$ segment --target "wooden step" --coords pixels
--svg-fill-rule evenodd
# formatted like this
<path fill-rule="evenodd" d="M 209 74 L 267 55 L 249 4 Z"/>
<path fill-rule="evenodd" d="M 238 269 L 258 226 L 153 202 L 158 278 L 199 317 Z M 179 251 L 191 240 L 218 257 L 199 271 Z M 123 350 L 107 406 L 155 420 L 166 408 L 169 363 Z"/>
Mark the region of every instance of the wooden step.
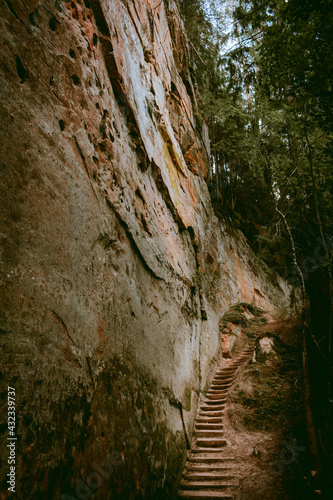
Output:
<path fill-rule="evenodd" d="M 212 453 L 202 452 L 202 450 L 196 450 L 196 453 L 193 449 L 191 453 L 191 454 L 188 455 L 188 462 L 198 464 L 203 464 L 201 463 L 208 464 L 222 464 L 231 463 L 236 460 L 235 459 L 234 457 L 218 455 L 216 453 Z M 213 451 L 216 452 L 216 450 Z"/>
<path fill-rule="evenodd" d="M 215 471 L 226 472 L 226 473 L 234 470 L 234 468 L 231 464 L 228 468 L 225 463 L 213 463 L 209 464 L 205 463 L 195 463 L 187 462 L 186 465 L 186 470 L 191 471 L 197 471 L 206 472 Z"/>
<path fill-rule="evenodd" d="M 220 386 L 233 384 L 234 380 L 235 379 L 229 379 L 231 378 L 226 379 L 225 377 L 214 377 L 212 381 L 211 386 L 215 384 L 221 385 Z"/>
<path fill-rule="evenodd" d="M 217 437 L 199 437 L 201 438 L 197 438 L 197 446 L 200 447 L 222 447 L 226 446 L 227 443 L 225 439 Z"/>
<path fill-rule="evenodd" d="M 212 381 L 211 386 L 215 384 L 222 385 L 234 384 L 233 383 L 234 381 L 233 377 L 231 380 L 230 377 L 226 378 L 227 377 L 214 377 Z"/>
<path fill-rule="evenodd" d="M 221 380 L 215 379 L 217 380 L 213 380 L 211 385 L 209 389 L 221 390 L 228 391 L 230 387 L 234 382 L 235 381 L 225 382 L 222 378 Z M 218 387 L 215 387 L 216 386 Z"/>
<path fill-rule="evenodd" d="M 218 401 L 218 404 L 208 404 L 205 402 L 200 408 L 200 410 L 204 412 L 208 411 L 219 411 L 224 409 L 225 408 L 225 404 L 220 404 Z"/>
<path fill-rule="evenodd" d="M 205 430 L 200 429 L 199 430 L 195 430 L 195 436 L 198 437 L 214 437 L 219 438 L 223 436 L 224 434 L 223 430 L 211 430 L 203 429 Z"/>
<path fill-rule="evenodd" d="M 227 383 L 227 382 L 231 382 L 235 379 L 233 377 L 227 376 L 227 377 L 223 375 L 215 375 L 213 379 L 213 381 L 216 380 L 221 380 Z"/>
<path fill-rule="evenodd" d="M 204 401 L 200 407 L 201 410 L 206 411 L 203 409 L 207 409 L 207 411 L 211 409 L 222 409 L 225 407 L 226 403 L 226 399 L 222 399 L 224 400 L 204 400 Z"/>
<path fill-rule="evenodd" d="M 205 499 L 216 500 L 220 499 L 229 500 L 234 500 L 234 497 L 229 495 L 222 492 L 202 491 L 194 491 L 196 490 L 190 491 L 180 490 L 178 494 L 178 498 L 183 498 L 189 500 L 207 500 Z"/>
<path fill-rule="evenodd" d="M 211 385 L 219 385 L 220 388 L 227 388 L 234 383 L 234 380 L 227 380 L 223 378 L 216 378 L 212 381 Z"/>
<path fill-rule="evenodd" d="M 216 389 L 211 387 L 210 388 L 207 393 L 207 395 L 210 394 L 215 394 L 226 395 L 228 391 L 226 389 L 218 387 Z"/>
<path fill-rule="evenodd" d="M 227 380 L 223 377 L 219 378 L 214 378 L 212 381 L 211 386 L 216 384 L 220 386 L 226 386 L 231 385 L 234 381 L 234 379 L 229 379 Z"/>
<path fill-rule="evenodd" d="M 225 366 L 224 368 L 220 368 L 220 369 L 215 372 L 217 373 L 222 373 L 233 372 L 237 370 L 237 366 L 233 365 L 229 366 Z"/>
<path fill-rule="evenodd" d="M 205 403 L 200 407 L 200 411 L 205 413 L 206 412 L 216 412 L 223 411 L 225 408 L 225 403 L 223 404 L 209 404 Z"/>
<path fill-rule="evenodd" d="M 199 416 L 196 418 L 196 422 L 200 424 L 208 423 L 215 424 L 220 424 L 222 420 L 223 419 L 219 416 L 215 416 L 215 413 L 214 416 L 209 416 L 207 415 L 203 416 Z"/>
<path fill-rule="evenodd" d="M 211 385 L 210 389 L 219 390 L 223 390 L 227 391 L 230 387 L 232 384 L 227 383 L 213 382 Z"/>
<path fill-rule="evenodd" d="M 207 409 L 203 411 L 199 411 L 199 417 L 218 417 L 222 418 L 224 414 L 224 412 L 223 410 L 215 409 L 215 411 L 207 410 Z"/>
<path fill-rule="evenodd" d="M 225 427 L 224 426 L 222 423 L 212 423 L 208 422 L 204 423 L 200 423 L 196 422 L 195 429 L 196 430 L 221 430 Z"/>
<path fill-rule="evenodd" d="M 227 396 L 222 396 L 216 395 L 216 397 L 212 398 L 211 398 L 207 396 L 204 401 L 203 403 L 205 404 L 217 406 L 221 404 L 225 404 L 227 400 L 226 397 Z"/>
<path fill-rule="evenodd" d="M 196 455 L 200 455 L 202 456 L 206 455 L 208 456 L 212 455 L 212 456 L 220 454 L 219 455 L 223 458 L 222 453 L 224 453 L 224 446 L 223 448 L 211 447 L 202 447 L 196 446 L 191 449 L 191 452 Z"/>
<path fill-rule="evenodd" d="M 218 396 L 222 398 L 226 398 L 227 396 L 227 391 L 223 389 L 224 390 L 218 389 L 210 389 L 207 393 L 206 395 L 207 397 L 212 396 Z"/>
<path fill-rule="evenodd" d="M 206 399 L 214 401 L 217 400 L 221 400 L 225 401 L 226 399 L 226 398 L 225 394 L 208 394 L 207 392 L 206 397 Z"/>
<path fill-rule="evenodd" d="M 224 391 L 224 393 L 206 393 L 205 401 L 207 398 L 209 401 L 220 400 L 226 400 L 227 395 Z"/>
<path fill-rule="evenodd" d="M 223 472 L 219 471 L 210 471 L 206 472 L 194 471 L 189 471 L 183 474 L 183 479 L 187 481 L 222 481 L 229 481 L 235 479 L 235 475 L 227 474 Z"/>
<path fill-rule="evenodd" d="M 221 490 L 229 488 L 233 488 L 237 485 L 230 482 L 231 481 L 225 482 L 223 480 L 219 481 L 218 480 L 214 481 L 186 481 L 182 479 L 180 484 L 180 488 L 183 489 L 192 489 L 197 490 L 202 489 Z"/>

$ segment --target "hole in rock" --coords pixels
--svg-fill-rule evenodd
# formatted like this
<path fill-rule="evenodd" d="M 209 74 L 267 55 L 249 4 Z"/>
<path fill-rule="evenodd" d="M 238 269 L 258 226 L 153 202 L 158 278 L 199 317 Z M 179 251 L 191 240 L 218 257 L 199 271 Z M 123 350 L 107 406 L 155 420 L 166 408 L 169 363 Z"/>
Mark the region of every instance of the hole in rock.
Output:
<path fill-rule="evenodd" d="M 72 49 L 70 49 L 69 54 L 71 58 L 75 59 L 76 57 L 75 51 Z"/>
<path fill-rule="evenodd" d="M 80 83 L 80 78 L 76 75 L 72 75 L 72 80 L 74 84 L 75 85 L 79 85 Z"/>
<path fill-rule="evenodd" d="M 137 188 L 135 192 L 136 195 L 145 205 L 145 201 L 143 196 L 139 188 Z"/>
<path fill-rule="evenodd" d="M 93 45 L 96 46 L 97 44 L 98 38 L 95 32 L 93 35 Z"/>
<path fill-rule="evenodd" d="M 61 118 L 59 121 L 59 126 L 62 132 L 65 128 L 65 123 Z"/>
<path fill-rule="evenodd" d="M 52 17 L 49 22 L 49 26 L 52 31 L 56 31 L 57 28 L 60 23 L 59 22 L 55 17 Z"/>
<path fill-rule="evenodd" d="M 21 83 L 25 83 L 23 82 L 28 78 L 28 74 L 23 65 L 21 60 L 19 56 L 17 56 L 16 59 L 16 63 L 17 73 L 20 79 Z"/>
<path fill-rule="evenodd" d="M 30 14 L 29 15 L 29 21 L 32 26 L 36 26 L 36 24 L 34 20 L 34 14 L 32 13 Z"/>

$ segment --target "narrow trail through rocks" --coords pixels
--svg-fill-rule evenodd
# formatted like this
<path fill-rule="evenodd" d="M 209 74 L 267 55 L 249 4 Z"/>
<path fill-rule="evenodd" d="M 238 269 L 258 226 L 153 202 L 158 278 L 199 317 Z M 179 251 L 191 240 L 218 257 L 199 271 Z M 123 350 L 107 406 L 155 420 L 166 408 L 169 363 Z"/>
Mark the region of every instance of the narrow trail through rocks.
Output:
<path fill-rule="evenodd" d="M 195 429 L 191 449 L 188 454 L 187 460 L 180 485 L 179 498 L 192 499 L 222 499 L 233 500 L 237 484 L 237 462 L 228 449 L 228 444 L 224 434 L 224 415 L 228 390 L 234 381 L 240 368 L 249 360 L 254 351 L 254 342 L 249 342 L 238 357 L 233 360 L 228 366 L 217 371 L 204 401 L 200 407 L 195 423 Z"/>

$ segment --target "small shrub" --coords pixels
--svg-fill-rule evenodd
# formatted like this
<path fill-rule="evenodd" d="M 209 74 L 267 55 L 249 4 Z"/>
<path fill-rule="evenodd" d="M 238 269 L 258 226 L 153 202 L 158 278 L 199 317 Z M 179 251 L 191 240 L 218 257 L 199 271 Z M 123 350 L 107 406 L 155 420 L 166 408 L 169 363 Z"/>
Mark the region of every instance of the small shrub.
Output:
<path fill-rule="evenodd" d="M 246 322 L 245 317 L 243 314 L 238 311 L 232 311 L 225 313 L 225 315 L 223 317 L 224 322 L 226 323 L 230 322 L 236 324 L 242 324 Z"/>

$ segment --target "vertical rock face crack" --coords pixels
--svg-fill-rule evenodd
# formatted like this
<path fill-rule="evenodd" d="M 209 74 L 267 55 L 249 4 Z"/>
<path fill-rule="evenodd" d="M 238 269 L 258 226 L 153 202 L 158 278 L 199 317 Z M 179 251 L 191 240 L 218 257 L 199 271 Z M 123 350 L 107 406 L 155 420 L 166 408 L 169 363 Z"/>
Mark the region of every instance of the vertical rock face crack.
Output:
<path fill-rule="evenodd" d="M 184 420 L 182 404 L 180 402 L 179 405 L 179 409 L 181 417 L 184 434 L 185 439 L 186 443 L 186 446 L 187 450 L 190 450 L 191 446 L 190 447 L 190 443 L 186 429 L 185 423 Z"/>
<path fill-rule="evenodd" d="M 169 397 L 169 401 L 172 406 L 174 406 L 179 409 L 181 419 L 182 423 L 183 430 L 186 446 L 187 450 L 189 450 L 191 449 L 190 440 L 189 440 L 186 428 L 183 414 L 183 410 L 182 403 L 179 401 L 175 399 L 170 399 Z"/>
<path fill-rule="evenodd" d="M 51 311 L 54 316 L 60 323 L 62 325 L 65 332 L 68 337 L 74 346 L 75 344 L 75 343 L 71 336 L 67 327 L 63 319 L 53 310 L 51 310 Z"/>
<path fill-rule="evenodd" d="M 242 352 L 228 367 L 218 369 L 204 400 L 200 407 L 195 423 L 194 435 L 183 474 L 177 498 L 185 498 L 189 499 L 220 498 L 232 500 L 237 483 L 236 469 L 233 457 L 228 454 L 228 445 L 224 435 L 224 428 L 223 421 L 226 404 L 227 393 L 235 378 L 236 372 L 248 361 L 254 350 L 254 346 L 251 342 Z"/>

